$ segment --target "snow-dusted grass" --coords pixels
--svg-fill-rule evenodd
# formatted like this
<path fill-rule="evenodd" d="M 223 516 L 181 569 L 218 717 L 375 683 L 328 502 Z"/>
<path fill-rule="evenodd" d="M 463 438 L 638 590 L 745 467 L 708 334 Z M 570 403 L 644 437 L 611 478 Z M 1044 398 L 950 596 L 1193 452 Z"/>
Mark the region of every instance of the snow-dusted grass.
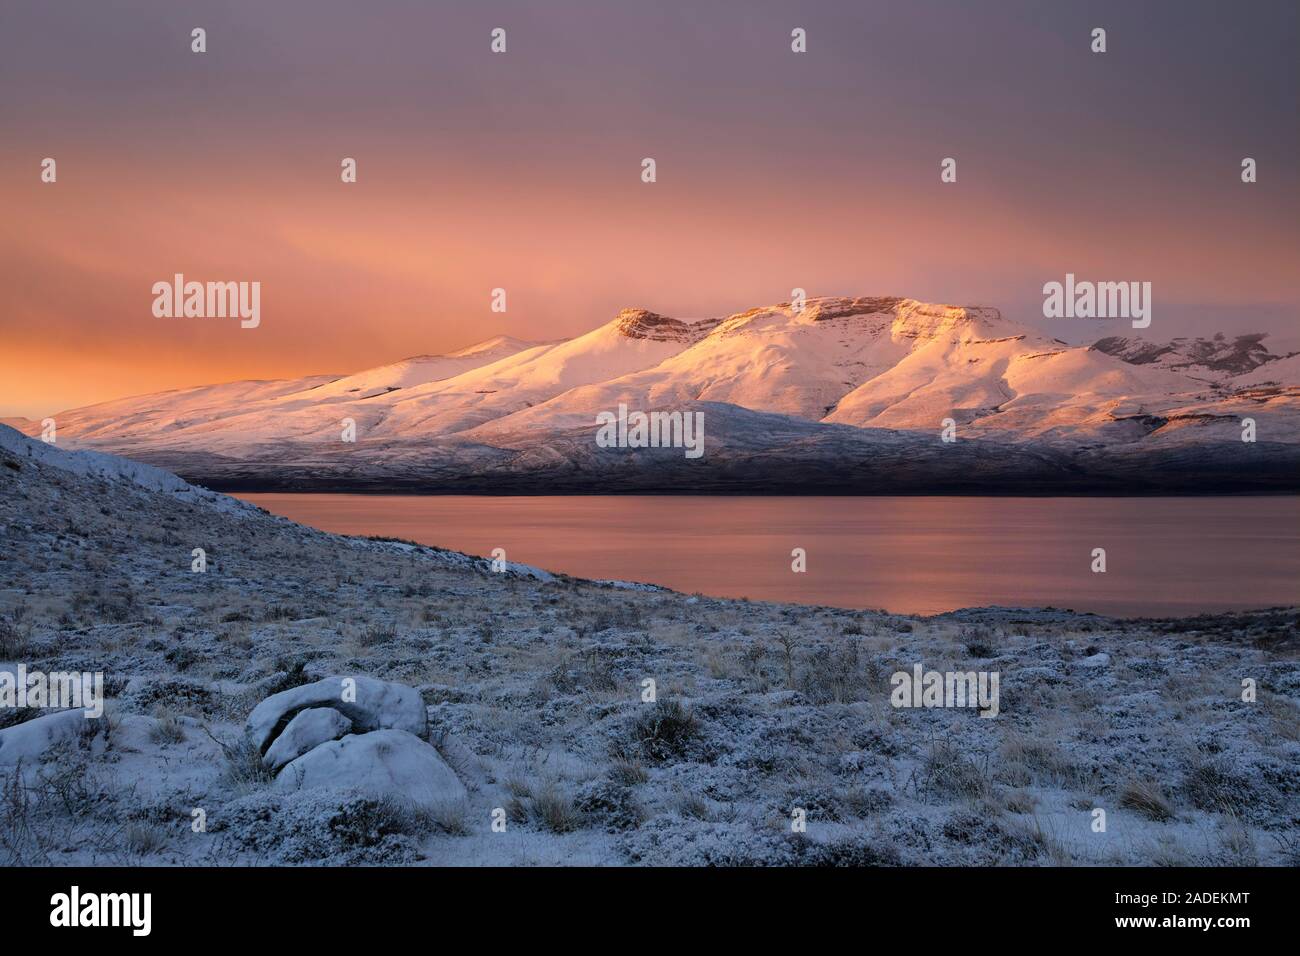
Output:
<path fill-rule="evenodd" d="M 880 613 L 753 603 L 599 585 L 558 576 L 492 574 L 486 561 L 402 542 L 341 538 L 116 474 L 54 467 L 41 457 L 0 453 L 0 665 L 105 672 L 110 716 L 32 766 L 0 766 L 0 863 L 205 864 L 211 863 L 562 864 L 1294 864 L 1300 860 L 1300 684 L 1295 611 L 1135 623 L 1052 611 L 982 610 L 922 619 Z M 365 795 L 272 791 L 240 734 L 247 713 L 268 694 L 333 673 L 367 674 L 417 687 L 429 709 L 431 742 L 469 790 L 465 802 L 422 812 Z M 889 676 L 920 661 L 930 670 L 997 670 L 1001 676 L 1000 716 L 982 720 L 973 710 L 891 708 Z M 208 552 L 207 573 L 190 572 L 193 547 Z M 1258 681 L 1258 701 L 1242 701 L 1242 678 Z M 794 808 L 806 811 L 807 833 L 791 833 Z M 645 679 L 655 681 L 657 703 L 641 702 Z M 1093 832 L 1094 809 L 1106 810 L 1106 832 Z M 498 807 L 507 819 L 504 833 L 491 827 Z M 0 727 L 30 715 L 1 716 Z"/>

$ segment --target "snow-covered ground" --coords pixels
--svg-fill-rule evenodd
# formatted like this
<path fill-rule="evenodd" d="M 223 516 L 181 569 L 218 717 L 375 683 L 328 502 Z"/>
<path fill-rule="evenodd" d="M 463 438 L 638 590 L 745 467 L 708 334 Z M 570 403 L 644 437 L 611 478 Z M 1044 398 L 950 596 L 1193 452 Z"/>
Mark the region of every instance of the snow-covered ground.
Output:
<path fill-rule="evenodd" d="M 108 699 L 105 717 L 62 735 L 45 714 L 0 709 L 0 863 L 63 864 L 882 864 L 1290 864 L 1300 863 L 1300 667 L 1296 609 L 1171 621 L 1127 621 L 1048 610 L 991 608 L 927 618 L 708 598 L 516 569 L 497 574 L 481 559 L 398 541 L 340 537 L 309 529 L 121 460 L 69 455 L 0 429 L 0 670 L 102 672 Z M 893 708 L 890 676 L 920 663 L 928 670 L 998 673 L 999 715 L 983 719 L 972 708 Z M 272 777 L 244 732 L 248 726 L 267 741 L 294 738 L 300 750 L 349 726 L 352 735 L 316 746 L 294 776 Z M 394 683 L 373 709 L 316 713 L 332 680 L 350 676 Z M 193 548 L 205 549 L 207 572 L 192 572 Z M 1243 701 L 1243 679 L 1256 682 L 1257 697 Z M 656 703 L 643 701 L 647 679 L 654 682 Z"/>

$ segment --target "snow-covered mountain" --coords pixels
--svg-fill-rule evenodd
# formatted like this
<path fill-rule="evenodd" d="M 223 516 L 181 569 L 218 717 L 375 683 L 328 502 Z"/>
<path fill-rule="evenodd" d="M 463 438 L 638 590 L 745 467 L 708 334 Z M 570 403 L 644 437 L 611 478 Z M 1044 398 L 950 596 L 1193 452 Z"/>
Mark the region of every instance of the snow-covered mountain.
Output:
<path fill-rule="evenodd" d="M 896 297 L 827 297 L 748 310 L 728 317 L 685 321 L 634 308 L 571 340 L 537 344 L 501 337 L 447 355 L 421 356 L 355 374 L 273 382 L 235 382 L 121 400 L 56 414 L 59 442 L 108 450 L 168 466 L 188 477 L 218 486 L 599 489 L 602 484 L 650 489 L 827 488 L 842 490 L 965 488 L 985 480 L 1035 490 L 1214 488 L 1294 488 L 1297 474 L 1286 475 L 1300 452 L 1300 356 L 1273 355 L 1259 335 L 1153 343 L 1143 339 L 1113 338 L 1074 347 L 1008 319 L 995 309 L 931 304 Z M 679 449 L 597 448 L 595 416 L 621 406 L 632 410 L 705 412 L 705 457 L 684 463 Z M 1242 419 L 1255 420 L 1256 442 L 1242 442 Z M 956 424 L 956 443 L 940 440 L 948 420 Z M 356 442 L 342 441 L 346 421 L 356 423 Z"/>

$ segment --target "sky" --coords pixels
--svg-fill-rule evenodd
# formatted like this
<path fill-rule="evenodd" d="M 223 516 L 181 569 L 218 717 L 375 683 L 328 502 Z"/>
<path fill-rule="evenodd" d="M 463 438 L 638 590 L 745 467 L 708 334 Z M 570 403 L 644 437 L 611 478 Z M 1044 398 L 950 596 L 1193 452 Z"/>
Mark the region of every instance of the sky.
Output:
<path fill-rule="evenodd" d="M 349 372 L 414 355 L 450 351 L 498 334 L 539 341 L 585 333 L 630 306 L 684 318 L 725 315 L 807 294 L 896 295 L 959 305 L 987 305 L 1074 343 L 1132 331 L 1127 322 L 1042 318 L 1043 284 L 1073 273 L 1083 280 L 1152 282 L 1152 338 L 1269 331 L 1275 349 L 1300 349 L 1300 178 L 1297 174 L 1300 8 L 1293 0 L 1044 3 L 1031 0 L 787 0 L 444 2 L 437 0 L 196 0 L 4 0 L 0 23 L 0 414 L 33 417 L 116 397 L 226 380 Z M 154 317 L 152 285 L 180 272 L 188 279 L 261 282 L 261 324 Z M 357 159 L 358 182 L 341 183 L 341 158 Z M 1241 159 L 1258 161 L 1258 182 L 1241 183 Z M 192 28 L 207 30 L 207 53 L 190 52 Z M 57 160 L 57 183 L 40 182 L 42 158 Z M 506 54 L 489 51 L 492 28 L 506 29 Z M 792 28 L 807 30 L 807 53 L 790 51 Z M 944 157 L 957 159 L 957 182 L 939 181 Z M 1092 28 L 1107 29 L 1105 54 L 1090 51 Z M 490 311 L 492 289 L 507 289 L 507 312 Z M 657 182 L 641 182 L 642 158 L 656 159 Z"/>

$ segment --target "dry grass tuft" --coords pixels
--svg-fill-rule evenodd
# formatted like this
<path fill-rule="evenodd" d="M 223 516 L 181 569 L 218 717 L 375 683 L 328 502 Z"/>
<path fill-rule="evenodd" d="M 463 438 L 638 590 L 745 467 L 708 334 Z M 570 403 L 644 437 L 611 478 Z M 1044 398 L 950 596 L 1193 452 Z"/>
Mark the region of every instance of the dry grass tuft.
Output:
<path fill-rule="evenodd" d="M 1152 820 L 1159 822 L 1166 822 L 1174 818 L 1173 809 L 1159 785 L 1154 782 L 1134 778 L 1127 781 L 1120 790 L 1119 801 L 1120 806 L 1135 811 Z"/>

